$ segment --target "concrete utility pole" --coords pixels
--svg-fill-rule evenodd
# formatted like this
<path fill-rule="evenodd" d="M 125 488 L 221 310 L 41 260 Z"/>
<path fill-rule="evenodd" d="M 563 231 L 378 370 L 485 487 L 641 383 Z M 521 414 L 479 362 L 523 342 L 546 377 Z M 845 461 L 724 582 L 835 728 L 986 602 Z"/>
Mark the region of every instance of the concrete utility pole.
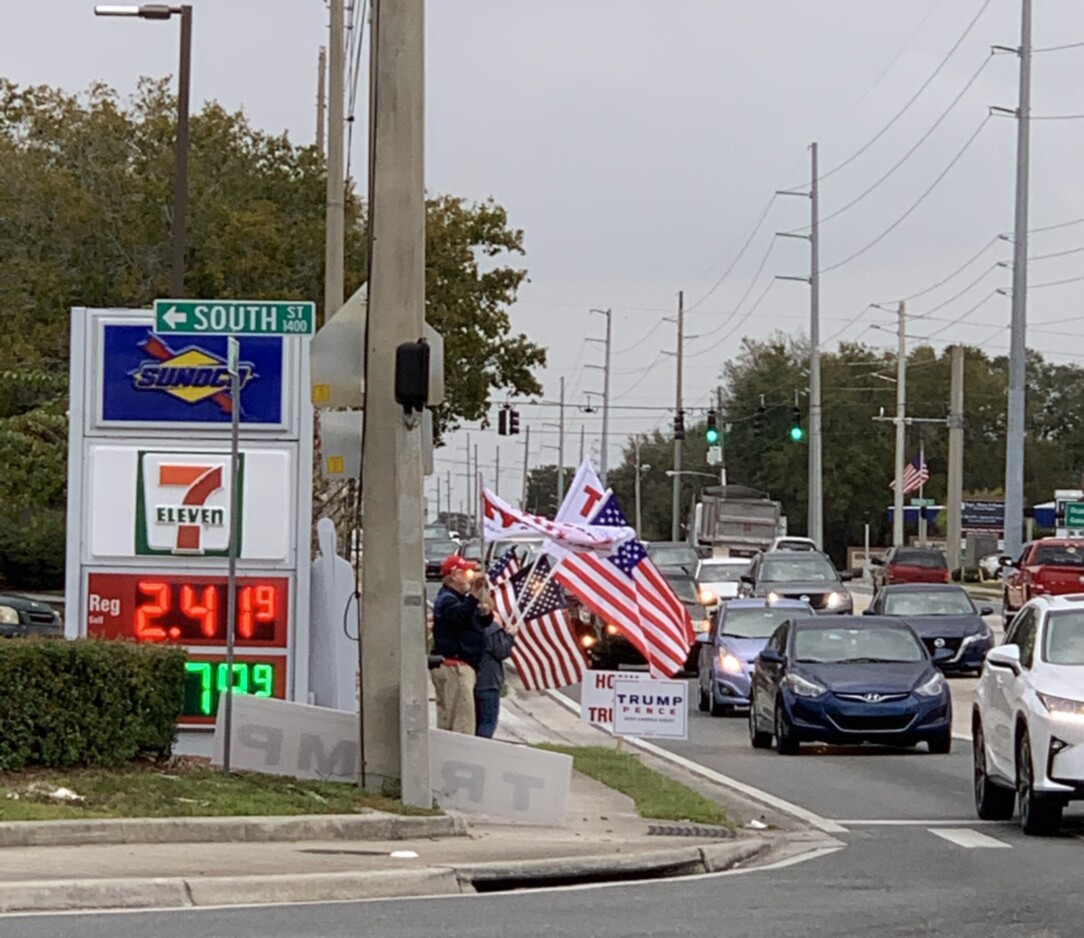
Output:
<path fill-rule="evenodd" d="M 674 453 L 672 501 L 672 524 L 671 533 L 673 542 L 680 540 L 681 498 L 682 440 L 675 435 L 674 446 Z M 684 313 L 683 290 L 678 295 L 676 370 L 676 404 L 675 415 L 680 417 L 683 409 L 683 391 L 682 387 L 683 371 Z"/>
<path fill-rule="evenodd" d="M 563 503 L 565 476 L 564 442 L 565 428 L 564 418 L 565 414 L 565 377 L 560 377 L 560 384 L 558 458 L 557 481 L 557 501 L 558 507 Z"/>
<path fill-rule="evenodd" d="M 326 228 L 324 321 L 330 319 L 344 303 L 344 238 L 345 216 L 344 143 L 344 0 L 329 0 L 330 17 L 328 98 Z"/>
<path fill-rule="evenodd" d="M 428 768 L 428 694 L 422 540 L 422 420 L 416 414 L 409 421 L 393 396 L 397 347 L 424 334 L 425 266 L 424 115 L 424 0 L 376 0 L 373 8 L 371 45 L 373 91 L 370 124 L 370 268 L 363 468 L 365 494 L 363 624 L 360 656 L 364 694 L 364 772 L 378 788 L 384 780 L 399 779 L 403 803 L 427 808 L 433 803 Z M 329 157 L 342 153 L 342 95 L 341 0 L 332 0 L 333 41 L 331 47 Z M 340 179 L 336 189 L 329 180 L 329 215 L 341 215 L 343 191 Z M 337 252 L 338 280 L 329 271 L 328 284 L 342 292 L 342 251 Z"/>
<path fill-rule="evenodd" d="M 809 491 L 808 506 L 808 535 L 819 547 L 823 547 L 823 488 L 822 469 L 821 388 L 819 310 L 819 214 L 818 147 L 814 141 L 811 145 L 811 271 L 810 275 L 811 295 L 810 347 L 808 482 Z"/>
<path fill-rule="evenodd" d="M 1024 507 L 1025 409 L 1026 385 L 1026 325 L 1028 270 L 1027 266 L 1029 198 L 1029 164 L 1032 6 L 1031 0 L 1022 0 L 1021 42 L 1018 52 L 1020 58 L 1015 212 L 1014 229 L 1014 253 L 1010 335 L 1005 484 L 1004 551 L 1015 558 L 1021 550 Z"/>
<path fill-rule="evenodd" d="M 950 571 L 960 568 L 960 547 L 962 531 L 961 515 L 963 486 L 964 372 L 964 346 L 954 345 L 951 351 L 950 403 L 948 421 L 949 433 L 947 487 L 947 558 Z"/>
<path fill-rule="evenodd" d="M 495 460 L 494 481 L 493 490 L 495 494 L 500 495 L 500 447 L 498 443 L 495 449 Z"/>
<path fill-rule="evenodd" d="M 819 547 L 823 547 L 822 408 L 821 396 L 819 306 L 819 204 L 818 145 L 815 141 L 811 145 L 811 184 L 809 192 L 780 189 L 777 194 L 809 197 L 811 205 L 810 233 L 806 235 L 795 232 L 777 232 L 777 236 L 807 239 L 810 243 L 810 274 L 806 277 L 777 275 L 777 279 L 804 281 L 810 285 L 810 349 L 809 384 L 808 480 L 807 533 Z"/>
<path fill-rule="evenodd" d="M 529 465 L 530 443 L 530 428 L 528 425 L 525 429 L 522 490 L 522 507 L 524 511 L 528 510 L 527 505 L 529 486 Z"/>
<path fill-rule="evenodd" d="M 470 481 L 473 475 L 473 471 L 471 455 L 472 451 L 471 446 L 471 437 L 469 431 L 466 435 L 466 446 L 465 457 L 466 463 L 467 495 L 467 513 L 474 517 L 473 488 Z"/>
<path fill-rule="evenodd" d="M 452 512 L 452 474 L 451 470 L 446 470 L 446 499 L 448 516 L 450 516 Z"/>
<path fill-rule="evenodd" d="M 579 456 L 579 464 L 583 463 L 585 452 L 585 425 L 581 425 Z"/>
<path fill-rule="evenodd" d="M 475 529 L 475 534 L 481 530 L 481 501 L 480 492 L 482 484 L 482 474 L 479 467 L 478 444 L 474 444 L 474 472 L 473 479 L 475 495 L 474 513 Z"/>
<path fill-rule="evenodd" d="M 642 536 L 641 497 L 641 470 L 640 447 L 640 435 L 635 436 L 635 478 L 634 482 L 635 490 L 635 529 L 638 537 Z"/>
<path fill-rule="evenodd" d="M 326 63 L 327 55 L 327 50 L 325 46 L 321 46 L 319 50 L 318 67 L 317 112 L 316 137 L 316 146 L 321 155 L 324 155 L 325 149 L 326 96 L 326 77 L 327 67 Z"/>
<path fill-rule="evenodd" d="M 905 303 L 901 301 L 898 307 L 897 388 L 895 426 L 895 472 L 893 528 L 893 546 L 900 546 L 904 544 L 904 503 L 903 480 L 905 465 L 906 425 L 906 373 L 907 359 L 905 325 L 906 316 Z"/>

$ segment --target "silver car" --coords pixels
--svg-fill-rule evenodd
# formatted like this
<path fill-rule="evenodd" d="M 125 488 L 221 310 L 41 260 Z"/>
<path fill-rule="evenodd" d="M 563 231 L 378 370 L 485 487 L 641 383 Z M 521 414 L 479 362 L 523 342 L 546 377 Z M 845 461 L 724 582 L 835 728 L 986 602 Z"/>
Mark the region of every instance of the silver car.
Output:
<path fill-rule="evenodd" d="M 713 612 L 720 602 L 734 598 L 738 595 L 741 576 L 748 571 L 751 561 L 747 558 L 704 558 L 699 561 L 695 573 L 700 602 L 709 612 Z"/>

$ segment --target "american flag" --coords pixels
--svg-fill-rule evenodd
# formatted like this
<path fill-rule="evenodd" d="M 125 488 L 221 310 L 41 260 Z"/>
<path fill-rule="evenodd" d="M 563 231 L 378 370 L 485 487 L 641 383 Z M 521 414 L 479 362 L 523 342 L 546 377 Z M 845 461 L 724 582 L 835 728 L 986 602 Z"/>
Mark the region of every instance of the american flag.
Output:
<path fill-rule="evenodd" d="M 552 542 L 563 547 L 607 551 L 614 549 L 618 543 L 633 536 L 635 532 L 627 526 L 600 526 L 592 523 L 558 522 L 520 511 L 501 499 L 488 489 L 482 489 L 483 522 L 486 539 L 499 540 L 510 536 L 530 533 L 546 537 Z"/>
<path fill-rule="evenodd" d="M 654 677 L 671 677 L 684 668 L 694 637 L 691 619 L 686 608 L 648 557 L 643 545 L 638 540 L 628 540 L 610 556 L 603 558 L 588 552 L 569 552 L 564 558 L 554 576 L 596 614 L 619 629 L 645 658 Z M 627 522 L 612 493 L 606 499 L 592 520 L 593 525 L 626 526 Z"/>
<path fill-rule="evenodd" d="M 903 477 L 903 494 L 908 494 L 923 487 L 929 481 L 929 472 L 922 455 L 914 459 L 905 466 Z M 895 489 L 895 479 L 890 482 L 890 489 Z"/>
<path fill-rule="evenodd" d="M 521 624 L 512 651 L 512 659 L 526 690 L 553 689 L 582 682 L 585 671 L 585 662 L 564 611 L 567 601 L 560 587 L 550 575 L 549 561 L 543 556 L 533 568 L 521 566 L 513 548 L 498 558 L 489 571 L 496 609 L 508 621 L 517 621 Z"/>

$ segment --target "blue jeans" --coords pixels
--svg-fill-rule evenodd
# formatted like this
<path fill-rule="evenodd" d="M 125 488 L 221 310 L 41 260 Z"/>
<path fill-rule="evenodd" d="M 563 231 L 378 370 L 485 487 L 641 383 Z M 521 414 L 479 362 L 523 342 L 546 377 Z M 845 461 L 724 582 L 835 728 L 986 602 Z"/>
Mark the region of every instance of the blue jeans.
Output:
<path fill-rule="evenodd" d="M 480 737 L 492 738 L 498 726 L 500 705 L 500 689 L 486 689 L 484 690 L 475 690 L 476 735 Z"/>

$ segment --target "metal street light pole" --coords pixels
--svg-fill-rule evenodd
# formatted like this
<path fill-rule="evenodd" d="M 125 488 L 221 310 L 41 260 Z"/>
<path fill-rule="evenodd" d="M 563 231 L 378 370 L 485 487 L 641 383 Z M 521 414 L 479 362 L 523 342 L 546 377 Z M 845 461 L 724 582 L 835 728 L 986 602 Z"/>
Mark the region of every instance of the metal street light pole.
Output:
<path fill-rule="evenodd" d="M 184 298 L 185 259 L 187 230 L 189 122 L 192 16 L 192 5 L 143 4 L 139 6 L 101 5 L 95 6 L 95 15 L 136 17 L 152 20 L 167 20 L 178 14 L 181 20 L 180 57 L 178 80 L 178 107 L 173 196 L 173 218 L 171 234 L 171 276 L 170 291 L 173 298 Z"/>
<path fill-rule="evenodd" d="M 608 467 L 609 413 L 612 325 L 612 309 L 590 309 L 589 312 L 604 315 L 606 319 L 606 336 L 604 342 L 605 347 L 603 372 L 604 378 L 601 442 L 599 464 L 599 475 L 601 483 L 605 487 L 607 483 Z M 599 341 L 594 338 L 587 341 Z"/>

